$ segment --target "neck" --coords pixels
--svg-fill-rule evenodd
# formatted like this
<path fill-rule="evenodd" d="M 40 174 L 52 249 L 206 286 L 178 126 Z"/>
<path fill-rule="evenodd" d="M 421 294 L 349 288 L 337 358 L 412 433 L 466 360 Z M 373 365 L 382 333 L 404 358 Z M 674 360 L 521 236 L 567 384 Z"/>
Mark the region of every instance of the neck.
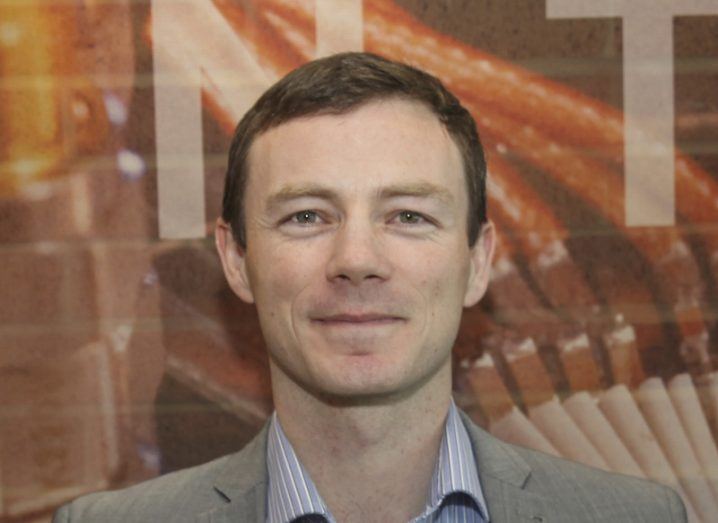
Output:
<path fill-rule="evenodd" d="M 451 369 L 449 360 L 421 387 L 409 394 L 400 397 L 374 398 L 365 402 L 321 398 L 309 393 L 277 369 L 272 368 L 272 381 L 276 410 L 284 431 L 335 518 L 341 522 L 364 521 L 408 521 L 423 510 L 437 458 L 451 395 Z"/>

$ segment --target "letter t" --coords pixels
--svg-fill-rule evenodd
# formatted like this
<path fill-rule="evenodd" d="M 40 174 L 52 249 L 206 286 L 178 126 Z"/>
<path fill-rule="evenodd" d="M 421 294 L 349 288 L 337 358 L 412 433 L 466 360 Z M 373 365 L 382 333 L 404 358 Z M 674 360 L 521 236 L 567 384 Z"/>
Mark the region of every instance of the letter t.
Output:
<path fill-rule="evenodd" d="M 718 14 L 718 0 L 615 0 L 607 1 L 585 0 L 546 0 L 548 19 L 566 18 L 620 17 L 623 22 L 623 74 L 625 165 L 625 212 L 627 226 L 666 226 L 675 224 L 675 163 L 674 140 L 673 48 L 672 27 L 673 17 Z M 650 191 L 652 198 L 638 197 L 644 191 Z"/>

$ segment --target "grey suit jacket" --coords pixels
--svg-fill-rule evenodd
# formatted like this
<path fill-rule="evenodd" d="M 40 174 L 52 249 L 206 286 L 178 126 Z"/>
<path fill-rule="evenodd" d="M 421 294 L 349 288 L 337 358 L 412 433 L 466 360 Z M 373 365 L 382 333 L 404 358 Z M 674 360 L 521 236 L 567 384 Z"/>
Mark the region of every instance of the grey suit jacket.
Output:
<path fill-rule="evenodd" d="M 670 489 L 652 482 L 597 470 L 572 462 L 502 442 L 475 425 L 462 412 L 477 458 L 479 475 L 492 523 L 545 522 L 600 522 L 653 523 L 686 521 L 685 509 L 678 495 Z M 78 522 L 119 523 L 152 522 L 208 522 L 217 523 L 264 522 L 267 484 L 266 456 L 267 425 L 242 451 L 200 466 L 169 474 L 120 491 L 91 494 L 62 507 L 56 513 L 53 523 Z"/>

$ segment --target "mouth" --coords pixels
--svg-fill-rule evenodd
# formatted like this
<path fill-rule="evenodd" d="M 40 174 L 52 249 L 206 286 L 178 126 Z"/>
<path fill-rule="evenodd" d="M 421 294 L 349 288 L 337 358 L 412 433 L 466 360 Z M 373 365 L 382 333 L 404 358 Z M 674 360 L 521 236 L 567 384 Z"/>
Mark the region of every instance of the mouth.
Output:
<path fill-rule="evenodd" d="M 312 321 L 319 324 L 329 326 L 374 326 L 389 325 L 406 320 L 401 317 L 384 314 L 369 313 L 361 314 L 347 314 L 345 313 L 312 319 Z"/>
<path fill-rule="evenodd" d="M 389 339 L 400 334 L 408 318 L 380 313 L 343 313 L 312 318 L 311 323 L 319 335 L 331 343 L 334 352 L 347 356 L 362 358 L 373 357 L 382 351 Z"/>

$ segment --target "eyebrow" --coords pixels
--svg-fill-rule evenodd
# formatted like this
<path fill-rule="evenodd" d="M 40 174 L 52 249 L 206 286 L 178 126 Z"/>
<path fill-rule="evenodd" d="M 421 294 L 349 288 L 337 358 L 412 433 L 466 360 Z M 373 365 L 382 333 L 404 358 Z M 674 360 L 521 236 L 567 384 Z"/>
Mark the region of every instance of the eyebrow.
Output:
<path fill-rule="evenodd" d="M 454 205 L 454 198 L 450 191 L 442 186 L 427 182 L 411 182 L 403 184 L 395 184 L 381 188 L 378 192 L 378 199 L 383 200 L 401 197 L 413 197 L 434 199 L 449 206 Z M 288 185 L 283 187 L 268 197 L 266 206 L 271 209 L 289 201 L 301 198 L 317 198 L 335 202 L 341 199 L 338 193 L 319 184 L 305 184 L 296 186 Z"/>

